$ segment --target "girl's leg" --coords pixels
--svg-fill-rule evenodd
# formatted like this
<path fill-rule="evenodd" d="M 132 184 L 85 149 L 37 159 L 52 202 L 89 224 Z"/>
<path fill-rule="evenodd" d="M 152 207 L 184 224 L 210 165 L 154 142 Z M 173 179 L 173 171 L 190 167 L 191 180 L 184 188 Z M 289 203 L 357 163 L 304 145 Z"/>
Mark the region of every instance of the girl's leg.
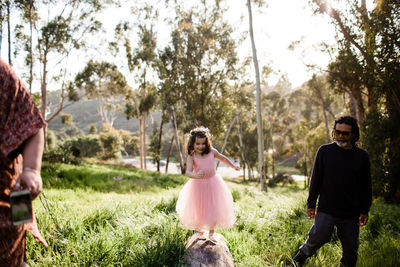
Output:
<path fill-rule="evenodd" d="M 214 232 L 214 230 L 212 229 L 210 229 L 209 234 L 209 238 L 211 238 L 213 236 Z"/>
<path fill-rule="evenodd" d="M 212 243 L 216 244 L 217 242 L 217 240 L 214 235 L 214 231 L 212 228 L 209 232 L 209 239 Z"/>
<path fill-rule="evenodd" d="M 199 241 L 200 240 L 205 240 L 206 239 L 204 235 L 204 232 L 200 231 L 197 231 Z"/>

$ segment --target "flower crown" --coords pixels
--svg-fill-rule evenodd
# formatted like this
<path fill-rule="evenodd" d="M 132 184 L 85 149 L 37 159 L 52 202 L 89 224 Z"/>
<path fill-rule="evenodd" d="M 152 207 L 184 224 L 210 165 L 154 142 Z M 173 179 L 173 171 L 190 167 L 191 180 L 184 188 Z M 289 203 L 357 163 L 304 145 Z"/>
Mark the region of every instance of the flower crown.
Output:
<path fill-rule="evenodd" d="M 191 136 L 196 136 L 198 134 L 202 133 L 207 136 L 209 137 L 210 136 L 210 132 L 208 128 L 201 127 L 197 127 L 193 129 L 192 129 L 189 134 Z"/>

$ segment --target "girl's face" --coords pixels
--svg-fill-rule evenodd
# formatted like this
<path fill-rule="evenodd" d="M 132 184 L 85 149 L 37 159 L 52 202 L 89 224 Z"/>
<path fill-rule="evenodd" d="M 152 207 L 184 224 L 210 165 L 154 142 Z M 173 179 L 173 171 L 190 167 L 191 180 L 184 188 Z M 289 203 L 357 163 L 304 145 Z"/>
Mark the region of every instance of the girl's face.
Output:
<path fill-rule="evenodd" d="M 195 138 L 194 147 L 194 152 L 197 154 L 201 154 L 206 148 L 206 137 L 200 138 L 201 137 L 197 137 Z"/>

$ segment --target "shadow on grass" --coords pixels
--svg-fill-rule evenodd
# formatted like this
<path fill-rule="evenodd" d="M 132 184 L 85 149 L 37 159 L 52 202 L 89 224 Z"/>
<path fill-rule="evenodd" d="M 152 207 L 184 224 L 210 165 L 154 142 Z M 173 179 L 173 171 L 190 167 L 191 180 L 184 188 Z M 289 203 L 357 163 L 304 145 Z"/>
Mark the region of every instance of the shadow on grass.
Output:
<path fill-rule="evenodd" d="M 117 166 L 97 164 L 86 164 L 79 166 L 55 163 L 57 164 L 44 163 L 42 169 L 42 176 L 44 188 L 69 189 L 89 189 L 104 193 L 110 192 L 123 193 L 150 191 L 155 191 L 162 189 L 172 188 L 183 185 L 187 180 L 186 176 L 174 174 L 163 174 L 156 172 L 147 171 Z"/>

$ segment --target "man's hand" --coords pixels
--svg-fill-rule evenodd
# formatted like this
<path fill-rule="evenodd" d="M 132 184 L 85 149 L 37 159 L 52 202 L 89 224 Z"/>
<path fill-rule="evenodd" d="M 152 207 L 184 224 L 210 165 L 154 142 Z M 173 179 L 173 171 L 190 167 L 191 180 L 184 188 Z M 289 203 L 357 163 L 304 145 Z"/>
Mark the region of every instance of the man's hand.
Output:
<path fill-rule="evenodd" d="M 368 215 L 362 214 L 360 214 L 359 219 L 359 226 L 361 227 L 366 225 L 368 221 Z"/>
<path fill-rule="evenodd" d="M 307 211 L 309 217 L 311 218 L 315 218 L 316 214 L 316 213 L 315 209 L 311 208 L 308 208 Z"/>
<path fill-rule="evenodd" d="M 25 189 L 30 190 L 32 199 L 34 199 L 41 193 L 42 189 L 42 179 L 39 171 L 33 169 L 25 168 L 21 175 L 17 179 L 15 188 L 16 190 Z"/>

